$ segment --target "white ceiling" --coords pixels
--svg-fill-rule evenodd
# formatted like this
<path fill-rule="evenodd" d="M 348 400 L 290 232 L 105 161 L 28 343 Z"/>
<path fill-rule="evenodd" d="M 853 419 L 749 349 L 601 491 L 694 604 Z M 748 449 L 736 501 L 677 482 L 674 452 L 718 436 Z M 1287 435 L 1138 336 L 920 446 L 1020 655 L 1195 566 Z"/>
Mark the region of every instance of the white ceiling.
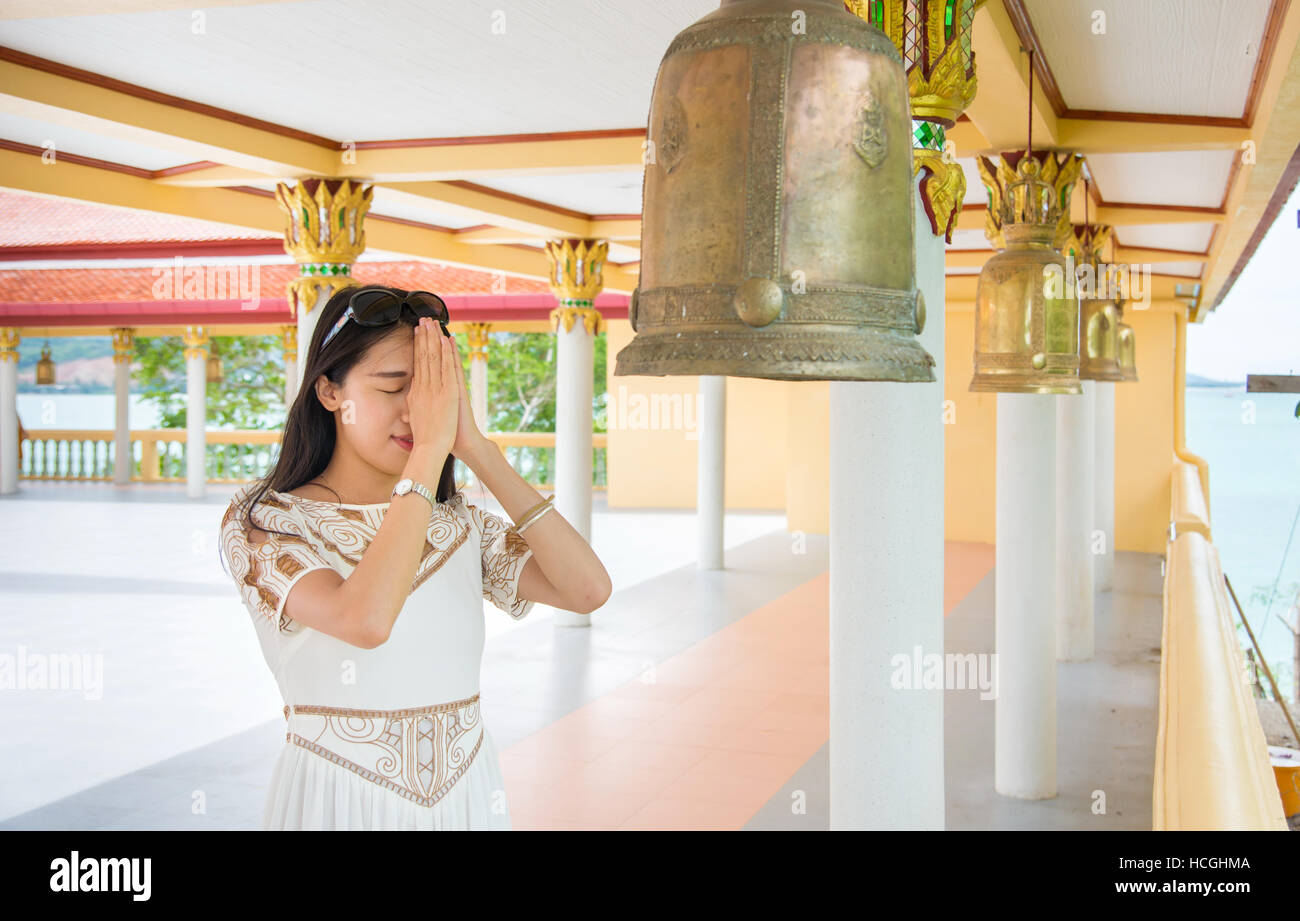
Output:
<path fill-rule="evenodd" d="M 1220 117 L 1241 117 L 1267 19 L 1269 0 L 1158 0 L 1100 3 L 1096 0 L 1023 0 L 1067 108 Z M 1096 12 L 1105 13 L 1105 34 L 1093 34 Z"/>
<path fill-rule="evenodd" d="M 543 201 L 586 214 L 642 214 L 643 170 L 613 172 L 528 176 L 494 179 L 489 182 L 476 179 L 476 184 L 532 199 Z"/>
<path fill-rule="evenodd" d="M 1127 246 L 1169 249 L 1202 253 L 1207 251 L 1215 225 L 1209 222 L 1201 223 L 1151 225 L 1117 226 L 1114 232 L 1120 243 Z"/>
<path fill-rule="evenodd" d="M 0 20 L 0 45 L 121 80 L 340 141 L 619 129 L 645 126 L 654 79 L 665 49 L 678 32 L 719 7 L 717 0 L 549 0 L 494 0 L 469 4 L 461 0 L 318 0 L 205 9 L 202 34 L 193 34 L 191 9 L 68 18 Z"/>
<path fill-rule="evenodd" d="M 1222 202 L 1234 159 L 1240 152 L 1230 150 L 1215 150 L 1112 154 L 1096 153 L 1088 155 L 1087 163 L 1103 199 L 1109 203 L 1173 204 L 1217 208 Z"/>

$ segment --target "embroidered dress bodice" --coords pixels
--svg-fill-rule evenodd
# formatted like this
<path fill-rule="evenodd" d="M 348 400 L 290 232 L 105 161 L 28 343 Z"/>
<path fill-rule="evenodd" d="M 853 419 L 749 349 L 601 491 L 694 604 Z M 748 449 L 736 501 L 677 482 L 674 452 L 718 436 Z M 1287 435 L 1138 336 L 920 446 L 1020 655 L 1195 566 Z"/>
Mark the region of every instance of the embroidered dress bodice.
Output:
<path fill-rule="evenodd" d="M 517 597 L 519 576 L 533 552 L 503 518 L 466 502 L 461 491 L 432 508 L 424 543 L 409 594 L 386 642 L 372 649 L 358 647 L 290 619 L 284 609 L 295 583 L 316 569 L 331 568 L 345 578 L 355 569 L 380 527 L 389 504 L 345 505 L 267 490 L 251 513 L 266 540 L 254 543 L 241 511 L 249 486 L 237 493 L 221 523 L 221 547 L 231 576 L 254 623 L 263 655 L 281 691 L 289 741 L 296 771 L 320 771 L 319 764 L 298 765 L 304 752 L 345 769 L 361 782 L 397 795 L 412 808 L 433 807 L 474 777 L 474 762 L 491 749 L 485 770 L 497 778 L 496 755 L 478 711 L 479 676 L 485 637 L 483 600 L 519 620 L 534 604 Z M 291 805 L 303 813 L 301 820 L 279 820 L 285 796 L 301 797 L 302 778 L 287 778 L 291 767 L 278 763 L 263 827 L 308 827 L 310 813 L 333 814 L 332 827 L 379 827 L 398 815 L 400 827 L 441 827 L 440 821 L 409 815 L 388 803 L 382 820 L 369 790 L 365 817 L 341 816 L 326 802 Z"/>

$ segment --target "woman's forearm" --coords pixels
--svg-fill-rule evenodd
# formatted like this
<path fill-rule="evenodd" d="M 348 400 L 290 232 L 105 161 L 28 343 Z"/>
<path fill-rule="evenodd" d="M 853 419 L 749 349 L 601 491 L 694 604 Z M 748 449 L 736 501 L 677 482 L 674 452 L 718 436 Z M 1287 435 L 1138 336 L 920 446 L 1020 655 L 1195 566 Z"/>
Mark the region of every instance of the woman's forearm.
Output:
<path fill-rule="evenodd" d="M 528 544 L 542 572 L 556 589 L 575 601 L 607 597 L 611 587 L 609 575 L 587 541 L 557 511 L 548 510 L 520 535 Z M 495 497 L 513 522 L 518 522 L 525 513 L 545 498 L 515 471 L 493 441 L 485 439 L 469 457 L 460 457 Z"/>

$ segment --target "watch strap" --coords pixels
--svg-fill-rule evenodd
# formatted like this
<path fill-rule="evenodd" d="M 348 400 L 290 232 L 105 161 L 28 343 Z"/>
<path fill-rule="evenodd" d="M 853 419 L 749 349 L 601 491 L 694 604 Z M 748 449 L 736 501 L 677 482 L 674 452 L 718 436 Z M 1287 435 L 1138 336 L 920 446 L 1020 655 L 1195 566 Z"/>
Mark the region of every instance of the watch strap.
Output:
<path fill-rule="evenodd" d="M 436 508 L 437 500 L 431 491 L 421 483 L 412 478 L 408 478 L 411 483 L 410 493 L 417 493 L 422 496 L 430 503 L 431 507 Z M 395 489 L 393 495 L 399 495 Z"/>

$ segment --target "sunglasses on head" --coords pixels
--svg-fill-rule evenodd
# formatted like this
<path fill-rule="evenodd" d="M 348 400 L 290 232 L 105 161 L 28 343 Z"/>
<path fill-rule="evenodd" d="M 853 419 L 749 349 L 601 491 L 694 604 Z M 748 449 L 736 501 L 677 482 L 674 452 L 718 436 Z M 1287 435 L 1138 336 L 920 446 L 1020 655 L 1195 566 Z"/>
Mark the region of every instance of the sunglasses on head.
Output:
<path fill-rule="evenodd" d="M 373 287 L 357 291 L 351 297 L 347 308 L 322 342 L 321 351 L 346 323 L 350 319 L 365 327 L 381 327 L 396 323 L 407 308 L 418 317 L 429 317 L 439 322 L 444 334 L 449 335 L 446 325 L 450 318 L 445 302 L 436 295 L 425 291 L 412 291 L 404 295 L 390 289 Z"/>

